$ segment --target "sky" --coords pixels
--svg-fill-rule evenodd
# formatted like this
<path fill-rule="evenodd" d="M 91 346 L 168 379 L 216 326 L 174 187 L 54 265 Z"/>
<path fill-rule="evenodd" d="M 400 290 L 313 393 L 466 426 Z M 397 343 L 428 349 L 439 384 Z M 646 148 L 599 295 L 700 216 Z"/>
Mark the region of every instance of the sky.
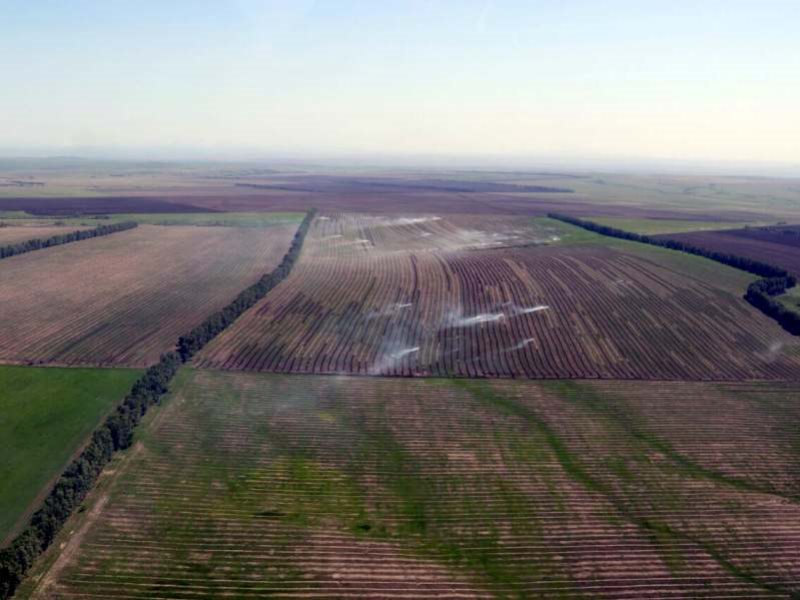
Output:
<path fill-rule="evenodd" d="M 63 154 L 78 149 L 193 152 L 224 156 L 268 154 L 313 155 L 426 155 L 598 159 L 644 159 L 779 162 L 800 164 L 800 2 L 768 0 L 620 0 L 436 1 L 409 0 L 353 1 L 152 0 L 0 0 L 0 147 L 9 152 L 51 152 Z"/>

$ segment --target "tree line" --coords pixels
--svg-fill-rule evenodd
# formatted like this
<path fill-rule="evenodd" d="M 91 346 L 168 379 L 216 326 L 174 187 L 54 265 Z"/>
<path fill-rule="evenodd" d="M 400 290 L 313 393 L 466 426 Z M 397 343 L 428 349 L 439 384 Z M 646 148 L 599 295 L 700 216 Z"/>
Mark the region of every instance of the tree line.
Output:
<path fill-rule="evenodd" d="M 279 266 L 243 292 L 230 304 L 210 317 L 188 335 L 179 338 L 178 350 L 161 355 L 159 362 L 147 369 L 144 375 L 136 381 L 119 406 L 93 433 L 88 444 L 81 453 L 63 472 L 41 506 L 33 515 L 28 525 L 7 548 L 0 550 L 0 598 L 4 600 L 11 597 L 40 554 L 46 550 L 70 515 L 79 507 L 94 484 L 102 470 L 116 452 L 131 447 L 135 428 L 151 406 L 156 405 L 168 390 L 168 385 L 181 365 L 186 362 L 209 341 L 227 327 L 240 315 L 288 276 L 300 254 L 305 237 L 316 211 L 312 210 L 307 214 L 297 231 L 290 247 Z"/>
<path fill-rule="evenodd" d="M 254 284 L 243 291 L 227 306 L 213 314 L 188 334 L 179 338 L 177 348 L 182 360 L 186 362 L 212 339 L 231 324 L 238 317 L 262 298 L 288 276 L 300 253 L 308 229 L 315 214 L 314 209 L 307 214 L 296 232 L 289 249 L 276 269 L 262 277 Z"/>
<path fill-rule="evenodd" d="M 37 239 L 33 239 L 5 246 L 0 248 L 0 259 L 6 258 L 33 251 L 83 240 L 107 235 L 122 231 L 133 229 L 139 225 L 135 222 L 123 222 L 109 225 L 102 225 L 92 229 L 75 231 L 68 233 L 55 235 L 48 238 Z"/>
<path fill-rule="evenodd" d="M 658 238 L 652 236 L 630 232 L 570 216 L 557 213 L 548 213 L 548 217 L 603 235 L 662 247 L 704 257 L 715 261 L 759 276 L 763 278 L 750 284 L 744 296 L 745 300 L 762 312 L 779 323 L 785 330 L 794 335 L 800 335 L 800 315 L 786 307 L 780 302 L 773 299 L 796 285 L 796 279 L 782 268 L 745 257 L 710 250 L 678 240 Z"/>
<path fill-rule="evenodd" d="M 793 335 L 800 335 L 800 315 L 772 297 L 783 293 L 794 285 L 794 279 L 790 277 L 784 278 L 772 278 L 764 279 L 751 283 L 748 287 L 745 298 L 750 304 L 777 321 L 784 329 Z M 792 285 L 789 285 L 788 280 L 792 280 Z"/>

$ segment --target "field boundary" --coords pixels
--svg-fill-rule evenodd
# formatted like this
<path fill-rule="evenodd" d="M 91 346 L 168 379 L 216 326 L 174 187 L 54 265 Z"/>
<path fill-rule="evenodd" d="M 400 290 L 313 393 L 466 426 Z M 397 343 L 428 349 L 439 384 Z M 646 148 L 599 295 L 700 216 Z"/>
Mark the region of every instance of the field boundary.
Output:
<path fill-rule="evenodd" d="M 0 259 L 8 258 L 33 251 L 80 241 L 87 239 L 104 236 L 138 227 L 138 223 L 130 221 L 108 225 L 101 225 L 93 229 L 85 230 L 78 230 L 65 234 L 60 234 L 47 238 L 33 239 L 5 246 L 0 248 Z"/>
<path fill-rule="evenodd" d="M 784 330 L 793 335 L 800 336 L 800 316 L 773 299 L 796 286 L 797 280 L 784 269 L 770 264 L 735 255 L 710 250 L 680 241 L 667 238 L 658 238 L 648 235 L 631 232 L 558 213 L 548 213 L 548 217 L 605 236 L 657 246 L 706 258 L 747 272 L 763 278 L 749 285 L 743 298 L 755 308 L 778 323 Z"/>
<path fill-rule="evenodd" d="M 33 514 L 29 524 L 7 547 L 0 551 L 0 599 L 4 600 L 11 597 L 36 560 L 52 543 L 55 537 L 75 509 L 79 507 L 114 454 L 132 446 L 134 430 L 150 407 L 158 403 L 169 390 L 168 386 L 181 365 L 189 361 L 191 356 L 288 276 L 300 255 L 305 237 L 316 213 L 312 208 L 302 221 L 287 252 L 279 266 L 239 294 L 235 300 L 178 341 L 178 351 L 171 351 L 162 355 L 158 363 L 148 368 L 144 375 L 134 383 L 130 392 L 114 412 L 92 434 L 89 442 L 77 458 L 69 464 L 45 499 L 41 508 Z"/>

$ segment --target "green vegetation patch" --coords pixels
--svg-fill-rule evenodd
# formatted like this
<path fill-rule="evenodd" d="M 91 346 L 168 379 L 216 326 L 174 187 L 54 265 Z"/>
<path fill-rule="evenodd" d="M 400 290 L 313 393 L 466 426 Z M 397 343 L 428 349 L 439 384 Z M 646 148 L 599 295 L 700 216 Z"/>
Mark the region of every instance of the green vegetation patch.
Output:
<path fill-rule="evenodd" d="M 59 474 L 106 413 L 120 402 L 140 373 L 136 370 L 124 369 L 77 369 L 0 366 L 0 488 L 0 538 L 6 541 L 46 487 Z"/>
<path fill-rule="evenodd" d="M 23 219 L 33 219 L 33 216 L 31 214 L 24 211 L 10 211 L 0 210 L 0 219 L 12 219 L 16 220 Z"/>
<path fill-rule="evenodd" d="M 751 221 L 745 222 L 706 221 L 694 220 L 660 219 L 640 219 L 613 217 L 587 217 L 589 221 L 627 231 L 649 235 L 656 235 L 674 233 L 738 229 L 749 225 L 754 226 L 769 224 L 765 222 L 755 222 Z"/>
<path fill-rule="evenodd" d="M 776 299 L 789 309 L 800 313 L 800 286 L 795 286 L 794 288 L 790 288 L 786 293 L 776 297 Z"/>

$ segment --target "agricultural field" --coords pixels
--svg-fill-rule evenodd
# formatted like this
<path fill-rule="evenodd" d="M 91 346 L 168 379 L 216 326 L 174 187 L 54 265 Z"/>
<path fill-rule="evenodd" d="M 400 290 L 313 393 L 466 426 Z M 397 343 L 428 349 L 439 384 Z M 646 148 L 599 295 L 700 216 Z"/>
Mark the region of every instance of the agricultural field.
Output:
<path fill-rule="evenodd" d="M 149 366 L 158 360 L 160 354 L 173 348 L 177 338 L 232 300 L 240 291 L 277 266 L 287 250 L 297 223 L 266 228 L 142 225 L 129 231 L 5 259 L 0 264 L 0 362 L 33 364 Z"/>
<path fill-rule="evenodd" d="M 792 227 L 768 227 L 735 229 L 727 231 L 694 233 L 688 233 L 662 236 L 681 240 L 711 250 L 733 254 L 776 265 L 785 269 L 796 276 L 800 276 L 800 226 Z"/>
<path fill-rule="evenodd" d="M 35 181 L 38 185 L 0 186 L 0 210 L 27 210 L 44 215 L 61 215 L 139 212 L 161 213 L 306 211 L 314 206 L 325 212 L 339 211 L 378 214 L 406 213 L 540 215 L 555 211 L 586 217 L 601 216 L 628 219 L 663 219 L 743 223 L 781 220 L 800 221 L 800 204 L 797 200 L 798 178 L 604 173 L 589 171 L 490 169 L 477 170 L 349 168 L 279 164 L 266 169 L 265 165 L 228 163 L 220 164 L 161 163 L 149 165 L 68 160 L 0 162 L 0 176 L 12 181 Z"/>
<path fill-rule="evenodd" d="M 63 469 L 104 415 L 117 405 L 139 375 L 139 371 L 123 369 L 87 369 L 27 368 L 15 366 L 0 366 L 0 483 L 0 547 L 7 541 L 21 521 L 29 515 L 41 493 Z"/>
<path fill-rule="evenodd" d="M 761 225 L 767 223 L 744 223 L 729 221 L 676 220 L 672 219 L 635 219 L 615 217 L 588 217 L 589 221 L 626 231 L 649 235 L 655 235 L 673 233 L 681 233 L 703 231 L 717 231 L 741 228 L 745 225 Z"/>
<path fill-rule="evenodd" d="M 169 201 L 146 197 L 73 197 L 69 198 L 55 197 L 16 197 L 8 198 L 0 196 L 0 211 L 20 211 L 39 216 L 49 216 L 70 217 L 78 215 L 89 215 L 137 212 L 146 213 L 181 213 L 216 212 L 177 200 Z"/>
<path fill-rule="evenodd" d="M 754 383 L 526 382 L 429 379 L 425 380 L 271 375 L 186 369 L 180 374 L 170 399 L 148 416 L 131 453 L 115 459 L 81 512 L 74 516 L 16 597 L 21 598 L 193 598 L 201 597 L 408 598 L 676 598 L 790 598 L 800 593 L 800 490 L 797 480 L 798 383 Z"/>
<path fill-rule="evenodd" d="M 0 227 L 0 246 L 10 245 L 34 239 L 43 239 L 58 235 L 70 233 L 74 231 L 86 229 L 86 226 L 61 226 L 53 225 L 47 226 L 25 225 L 23 226 L 8 226 Z"/>
<path fill-rule="evenodd" d="M 85 228 L 90 228 L 124 222 L 165 226 L 176 225 L 186 226 L 191 225 L 201 226 L 246 227 L 260 228 L 298 224 L 304 216 L 304 212 L 214 212 L 152 213 L 141 212 L 100 214 L 92 214 L 54 218 L 30 214 L 25 212 L 7 213 L 0 212 L 0 238 L 16 229 L 32 228 L 53 229 L 56 233 Z"/>
<path fill-rule="evenodd" d="M 796 286 L 786 293 L 778 297 L 778 300 L 782 302 L 788 308 L 792 310 L 800 313 L 800 289 Z"/>
<path fill-rule="evenodd" d="M 188 213 L 119 213 L 78 217 L 71 217 L 60 220 L 64 223 L 71 224 L 96 226 L 102 224 L 133 221 L 142 224 L 146 224 L 166 226 L 175 225 L 217 226 L 224 227 L 244 227 L 261 228 L 279 226 L 295 225 L 301 221 L 304 216 L 304 212 L 270 212 L 252 213 L 230 212 L 223 213 L 217 212 L 210 212 Z"/>
<path fill-rule="evenodd" d="M 96 455 L 67 473 L 55 490 L 87 490 L 104 467 L 88 498 L 64 492 L 25 533 L 45 537 L 51 524 L 71 515 L 45 553 L 23 535 L 24 570 L 0 556 L 0 597 L 10 577 L 29 573 L 14 598 L 477 598 L 800 598 L 800 404 L 800 342 L 743 299 L 756 276 L 695 255 L 599 235 L 545 216 L 554 210 L 631 231 L 698 241 L 800 272 L 796 225 L 800 220 L 793 180 L 522 171 L 392 170 L 234 164 L 84 164 L 85 172 L 59 160 L 37 170 L 22 160 L 0 168 L 0 245 L 16 231 L 60 232 L 126 221 L 140 223 L 136 229 L 0 260 L 0 476 L 0 548 L 18 534 L 95 427 L 104 422 Z M 301 247 L 260 291 L 229 307 L 233 298 L 279 265 L 307 209 L 319 208 Z M 179 352 L 159 360 L 185 334 L 203 323 Z M 796 288 L 779 301 L 800 306 Z M 130 386 L 151 365 L 150 378 Z M 102 420 L 126 399 L 111 421 Z"/>
<path fill-rule="evenodd" d="M 308 235 L 302 257 L 290 277 L 208 346 L 194 361 L 200 367 L 293 373 L 436 376 L 690 380 L 789 379 L 797 375 L 800 362 L 799 343 L 741 299 L 751 276 L 698 257 L 606 238 L 550 220 L 459 215 L 400 217 L 339 214 L 318 217 Z"/>

